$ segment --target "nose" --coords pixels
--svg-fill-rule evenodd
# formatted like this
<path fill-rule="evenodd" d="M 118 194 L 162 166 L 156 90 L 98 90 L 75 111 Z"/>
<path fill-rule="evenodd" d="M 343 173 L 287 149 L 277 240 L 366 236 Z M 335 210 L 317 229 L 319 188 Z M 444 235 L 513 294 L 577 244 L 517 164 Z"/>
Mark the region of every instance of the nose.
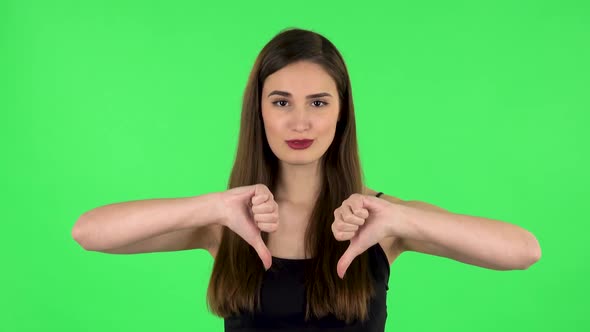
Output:
<path fill-rule="evenodd" d="M 292 115 L 289 122 L 290 124 L 290 128 L 298 132 L 302 132 L 308 130 L 311 126 L 310 115 L 309 117 L 308 111 L 302 108 L 298 108 L 293 110 Z"/>

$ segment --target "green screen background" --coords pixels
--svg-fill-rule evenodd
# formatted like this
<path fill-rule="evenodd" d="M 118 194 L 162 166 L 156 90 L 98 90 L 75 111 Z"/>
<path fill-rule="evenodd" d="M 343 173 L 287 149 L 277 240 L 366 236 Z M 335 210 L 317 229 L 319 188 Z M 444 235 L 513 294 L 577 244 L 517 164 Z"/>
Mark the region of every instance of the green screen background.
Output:
<path fill-rule="evenodd" d="M 403 199 L 426 201 L 457 213 L 481 216 L 519 225 L 536 235 L 544 252 L 540 261 L 527 270 L 495 271 L 413 251 L 405 253 L 392 265 L 386 331 L 590 331 L 587 235 L 588 231 L 589 168 L 590 7 L 586 1 L 512 1 L 320 2 L 302 1 L 292 2 L 102 1 L 0 1 L 0 74 L 2 225 L 0 248 L 2 256 L 0 330 L 9 331 L 222 331 L 224 321 L 206 311 L 205 296 L 213 259 L 203 250 L 118 256 L 83 250 L 70 236 L 72 226 L 83 212 L 108 203 L 142 199 L 192 196 L 225 189 L 237 142 L 241 98 L 249 72 L 261 47 L 284 27 L 300 27 L 322 33 L 339 47 L 349 68 L 353 88 L 362 165 L 368 187 Z"/>

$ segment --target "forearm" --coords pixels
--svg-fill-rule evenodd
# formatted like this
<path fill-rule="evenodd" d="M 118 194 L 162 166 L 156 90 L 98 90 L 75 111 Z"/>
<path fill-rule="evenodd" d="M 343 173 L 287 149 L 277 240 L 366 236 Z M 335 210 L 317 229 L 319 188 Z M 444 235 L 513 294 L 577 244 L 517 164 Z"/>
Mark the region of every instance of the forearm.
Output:
<path fill-rule="evenodd" d="M 190 197 L 140 200 L 110 204 L 93 209 L 80 216 L 72 230 L 72 237 L 87 250 L 105 250 L 119 247 L 158 235 L 188 228 L 196 228 L 220 221 L 222 212 L 219 204 L 218 193 L 210 193 L 202 195 Z"/>
<path fill-rule="evenodd" d="M 392 228 L 392 232 L 403 238 L 432 244 L 429 249 L 436 251 L 435 254 L 467 263 L 501 270 L 526 268 L 540 258 L 540 248 L 537 240 L 533 234 L 518 226 L 505 222 L 479 217 L 452 213 L 427 210 L 404 206 L 399 209 L 401 216 Z"/>

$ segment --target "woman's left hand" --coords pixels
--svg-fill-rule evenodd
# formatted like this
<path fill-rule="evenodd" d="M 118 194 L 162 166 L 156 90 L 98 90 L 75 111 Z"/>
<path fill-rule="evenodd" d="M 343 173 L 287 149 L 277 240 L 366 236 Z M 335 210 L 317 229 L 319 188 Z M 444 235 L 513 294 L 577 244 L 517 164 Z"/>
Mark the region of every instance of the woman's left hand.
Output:
<path fill-rule="evenodd" d="M 339 206 L 334 212 L 335 219 L 331 227 L 336 240 L 341 241 L 350 240 L 350 245 L 340 259 L 337 265 L 337 272 L 340 278 L 343 278 L 346 271 L 354 259 L 372 246 L 378 243 L 383 239 L 393 235 L 391 231 L 391 226 L 400 215 L 396 211 L 395 204 L 373 196 L 354 193 Z"/>

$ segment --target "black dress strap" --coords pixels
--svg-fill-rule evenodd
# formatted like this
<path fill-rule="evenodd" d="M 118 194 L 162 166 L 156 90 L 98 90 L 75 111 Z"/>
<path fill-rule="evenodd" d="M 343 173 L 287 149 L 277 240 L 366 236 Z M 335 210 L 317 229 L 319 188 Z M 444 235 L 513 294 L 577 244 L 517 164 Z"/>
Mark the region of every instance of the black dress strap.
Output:
<path fill-rule="evenodd" d="M 384 192 L 380 192 L 376 194 L 376 197 L 378 197 L 382 195 L 383 193 Z"/>

